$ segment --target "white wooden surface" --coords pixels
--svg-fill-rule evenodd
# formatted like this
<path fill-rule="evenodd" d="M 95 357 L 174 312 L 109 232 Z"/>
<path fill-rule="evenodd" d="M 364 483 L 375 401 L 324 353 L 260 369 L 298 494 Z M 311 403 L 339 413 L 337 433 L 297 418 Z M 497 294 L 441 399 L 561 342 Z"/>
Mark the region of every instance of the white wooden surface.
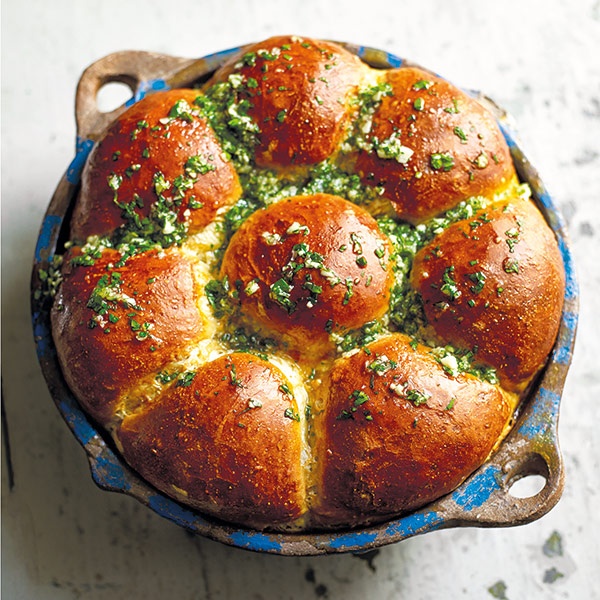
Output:
<path fill-rule="evenodd" d="M 2 597 L 7 600 L 202 599 L 409 598 L 413 600 L 445 598 L 599 598 L 600 536 L 600 327 L 596 312 L 600 307 L 600 4 L 597 0 L 413 1 L 292 0 L 134 1 L 2 0 L 2 376 L 14 479 L 11 489 L 6 450 L 2 460 Z M 249 553 L 189 535 L 131 499 L 98 490 L 91 481 L 84 455 L 53 406 L 36 362 L 29 317 L 29 274 L 38 227 L 51 194 L 74 153 L 73 101 L 76 82 L 86 65 L 113 51 L 136 48 L 192 58 L 278 33 L 295 33 L 348 41 L 379 47 L 429 66 L 461 86 L 482 89 L 515 115 L 526 148 L 568 221 L 581 285 L 581 318 L 576 352 L 562 403 L 560 434 L 567 471 L 566 490 L 558 506 L 542 520 L 523 527 L 498 530 L 464 529 L 433 533 L 384 548 L 368 556 L 343 555 L 315 558 L 285 558 Z M 562 541 L 562 555 L 549 556 L 543 545 L 555 531 Z"/>

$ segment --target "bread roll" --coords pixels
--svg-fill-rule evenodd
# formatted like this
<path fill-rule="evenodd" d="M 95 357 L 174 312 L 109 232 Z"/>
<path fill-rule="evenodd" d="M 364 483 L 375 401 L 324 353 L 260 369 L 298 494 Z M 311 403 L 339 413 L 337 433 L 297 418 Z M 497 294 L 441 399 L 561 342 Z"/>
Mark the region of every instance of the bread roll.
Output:
<path fill-rule="evenodd" d="M 183 256 L 172 250 L 162 253 L 150 251 L 136 255 L 120 266 L 121 254 L 108 248 L 92 266 L 73 266 L 72 259 L 82 255 L 76 252 L 68 256 L 63 282 L 56 297 L 52 311 L 53 334 L 59 359 L 68 384 L 90 414 L 102 423 L 108 424 L 119 418 L 123 403 L 138 403 L 137 395 L 143 397 L 148 394 L 146 376 L 154 377 L 163 367 L 185 356 L 191 344 L 199 342 L 205 334 L 204 320 L 197 307 L 198 286 L 193 277 L 191 265 Z"/>
<path fill-rule="evenodd" d="M 198 95 L 195 91 L 177 89 L 147 96 L 127 110 L 125 114 L 114 123 L 94 147 L 84 168 L 82 176 L 82 189 L 71 223 L 71 232 L 74 239 L 84 241 L 91 235 L 106 235 L 121 226 L 133 223 L 141 229 L 153 210 L 174 221 L 185 222 L 190 233 L 200 230 L 213 221 L 220 208 L 232 204 L 239 198 L 241 190 L 236 171 L 224 156 L 219 143 L 205 118 L 201 117 L 194 102 Z"/>
<path fill-rule="evenodd" d="M 155 92 L 126 110 L 106 131 L 101 132 L 85 167 L 71 222 L 70 241 L 63 259 L 62 279 L 51 314 L 54 339 L 64 378 L 85 410 L 111 435 L 126 462 L 158 490 L 209 517 L 264 531 L 336 529 L 373 523 L 414 510 L 455 489 L 491 455 L 510 429 L 515 409 L 546 362 L 558 330 L 566 281 L 556 239 L 515 173 L 508 148 L 493 117 L 480 104 L 449 83 L 417 68 L 373 69 L 336 43 L 281 35 L 243 49 L 199 88 Z"/>
<path fill-rule="evenodd" d="M 335 44 L 326 41 L 285 36 L 278 36 L 250 46 L 241 57 L 237 57 L 214 75 L 213 82 L 225 81 L 233 76 L 242 81 L 236 89 L 236 101 L 249 103 L 248 114 L 255 122 L 260 130 L 255 159 L 257 165 L 264 167 L 285 167 L 318 163 L 330 157 L 336 150 L 343 138 L 345 127 L 350 117 L 352 99 L 363 80 L 368 74 L 368 68 L 357 57 Z"/>
<path fill-rule="evenodd" d="M 315 433 L 318 460 L 317 489 L 314 511 L 321 525 L 355 525 L 372 520 L 374 515 L 389 517 L 421 506 L 454 489 L 486 459 L 506 426 L 512 411 L 511 403 L 499 388 L 467 374 L 451 377 L 425 347 L 411 344 L 410 339 L 401 334 L 393 334 L 366 346 L 364 350 L 335 361 L 332 367 L 329 394 L 323 412 L 315 417 Z"/>
<path fill-rule="evenodd" d="M 413 283 L 422 298 L 427 319 L 438 338 L 459 347 L 477 348 L 477 358 L 495 368 L 504 387 L 512 391 L 523 391 L 531 381 L 553 346 L 560 320 L 565 284 L 565 277 L 556 241 L 538 209 L 530 201 L 510 197 L 495 207 L 477 212 L 473 217 L 453 224 L 417 253 L 412 271 Z"/>
<path fill-rule="evenodd" d="M 133 467 L 167 494 L 173 495 L 199 509 L 231 521 L 243 522 L 262 528 L 292 521 L 305 514 L 304 471 L 302 460 L 302 434 L 299 409 L 295 398 L 289 393 L 290 383 L 282 372 L 267 361 L 250 354 L 232 353 L 206 363 L 164 391 L 162 395 L 141 410 L 125 418 L 117 430 L 117 437 Z"/>
<path fill-rule="evenodd" d="M 388 307 L 392 277 L 390 257 L 391 246 L 373 218 L 367 211 L 337 196 L 318 194 L 285 199 L 253 214 L 235 234 L 224 255 L 222 273 L 239 291 L 238 299 L 243 313 L 276 332 L 293 338 L 293 343 L 306 347 L 310 342 L 329 341 L 330 333 L 353 329 L 384 314 Z"/>
<path fill-rule="evenodd" d="M 494 194 L 507 187 L 516 176 L 508 148 L 494 119 L 479 103 L 446 81 L 420 69 L 408 68 L 387 71 L 385 81 L 390 87 L 390 93 L 384 95 L 380 105 L 373 115 L 373 123 L 367 139 L 382 141 L 396 138 L 410 153 L 410 157 L 399 165 L 390 160 L 381 152 L 361 153 L 355 168 L 369 185 L 380 185 L 392 201 L 400 218 L 413 222 L 421 222 L 451 208 L 467 196 Z"/>

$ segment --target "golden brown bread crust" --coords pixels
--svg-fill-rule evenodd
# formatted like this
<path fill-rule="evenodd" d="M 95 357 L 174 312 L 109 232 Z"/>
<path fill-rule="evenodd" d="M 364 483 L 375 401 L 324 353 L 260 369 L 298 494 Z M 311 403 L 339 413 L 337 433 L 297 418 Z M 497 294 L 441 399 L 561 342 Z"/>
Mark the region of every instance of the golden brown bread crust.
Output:
<path fill-rule="evenodd" d="M 414 509 L 454 489 L 485 460 L 504 428 L 511 414 L 511 407 L 498 388 L 466 374 L 456 377 L 449 376 L 424 346 L 412 346 L 409 337 L 397 334 L 372 343 L 365 350 L 335 361 L 331 373 L 330 392 L 323 414 L 315 417 L 315 432 L 319 462 L 317 501 L 313 508 L 321 525 L 356 524 Z"/>
<path fill-rule="evenodd" d="M 242 75 L 245 83 L 239 88 L 239 99 L 250 101 L 249 115 L 260 128 L 259 143 L 256 152 L 256 164 L 265 167 L 314 164 L 331 156 L 342 141 L 350 110 L 349 101 L 367 73 L 366 65 L 355 56 L 338 45 L 329 42 L 291 36 L 277 36 L 245 48 L 243 56 L 237 57 L 217 73 L 213 81 L 225 81 L 232 73 Z"/>
<path fill-rule="evenodd" d="M 281 371 L 266 361 L 251 354 L 234 353 L 204 364 L 187 384 L 168 387 L 157 400 L 125 419 L 119 428 L 117 436 L 129 461 L 146 479 L 168 494 L 188 498 L 193 506 L 232 522 L 250 523 L 260 528 L 294 520 L 302 516 L 306 510 L 302 455 L 302 434 L 298 404 L 288 390 L 291 385 Z"/>
<path fill-rule="evenodd" d="M 150 215 L 152 206 L 161 195 L 169 205 L 174 204 L 178 220 L 187 222 L 191 233 L 201 229 L 213 221 L 220 208 L 234 203 L 239 197 L 241 190 L 237 174 L 231 163 L 225 160 L 219 143 L 205 119 L 198 116 L 194 103 L 199 93 L 194 90 L 177 89 L 157 93 L 147 96 L 127 110 L 103 135 L 93 149 L 82 174 L 82 189 L 71 223 L 73 239 L 84 241 L 90 235 L 107 235 L 128 221 L 123 216 L 126 204 L 142 220 Z"/>
<path fill-rule="evenodd" d="M 214 75 L 202 91 L 156 92 L 128 109 L 98 140 L 87 162 L 70 228 L 76 246 L 65 255 L 62 283 L 52 310 L 53 335 L 65 379 L 84 408 L 111 432 L 128 463 L 159 490 L 209 515 L 259 529 L 334 528 L 373 522 L 414 509 L 454 489 L 487 458 L 506 431 L 514 406 L 545 362 L 558 330 L 565 282 L 557 241 L 532 202 L 519 196 L 509 150 L 493 118 L 478 103 L 447 82 L 415 67 L 374 70 L 334 43 L 282 35 L 248 47 Z"/>
<path fill-rule="evenodd" d="M 391 94 L 384 96 L 373 117 L 373 125 L 367 139 L 385 140 L 394 134 L 413 153 L 405 164 L 399 165 L 396 161 L 380 158 L 376 152 L 361 152 L 355 167 L 366 183 L 382 187 L 393 202 L 399 217 L 412 222 L 419 222 L 444 212 L 466 197 L 496 193 L 509 184 L 516 176 L 507 145 L 493 117 L 480 104 L 446 81 L 420 69 L 407 67 L 388 71 L 385 80 L 391 87 Z"/>
<path fill-rule="evenodd" d="M 116 266 L 122 256 L 117 252 L 109 249 L 92 267 L 72 266 L 70 259 L 81 254 L 78 248 L 67 256 L 63 281 L 51 312 L 54 339 L 63 371 L 70 387 L 91 415 L 104 424 L 113 421 L 120 400 L 146 376 L 158 372 L 162 366 L 182 357 L 190 343 L 199 341 L 203 333 L 203 320 L 197 308 L 198 288 L 193 278 L 189 261 L 174 251 L 145 253 L 130 258 L 124 266 Z"/>
<path fill-rule="evenodd" d="M 291 336 L 303 349 L 308 341 L 329 340 L 329 334 L 357 327 L 384 314 L 388 307 L 392 275 L 389 240 L 379 229 L 373 217 L 363 209 L 337 196 L 316 194 L 283 200 L 253 214 L 241 227 L 230 242 L 223 260 L 222 273 L 239 292 L 239 302 L 243 311 L 274 331 Z"/>
<path fill-rule="evenodd" d="M 476 349 L 477 359 L 493 366 L 497 371 L 503 385 L 510 391 L 522 391 L 542 366 L 555 341 L 559 325 L 565 288 L 565 275 L 556 241 L 538 209 L 529 201 L 516 198 L 479 212 L 473 218 L 458 222 L 447 229 L 416 255 L 412 272 L 413 284 L 422 297 L 426 316 L 439 338 L 457 346 Z"/>

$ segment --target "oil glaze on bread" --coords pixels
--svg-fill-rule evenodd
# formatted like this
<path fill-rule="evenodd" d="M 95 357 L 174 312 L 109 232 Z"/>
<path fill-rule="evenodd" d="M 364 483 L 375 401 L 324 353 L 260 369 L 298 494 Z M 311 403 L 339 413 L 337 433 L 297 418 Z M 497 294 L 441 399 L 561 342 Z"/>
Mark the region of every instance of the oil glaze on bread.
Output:
<path fill-rule="evenodd" d="M 337 529 L 380 521 L 416 509 L 455 489 L 489 457 L 509 430 L 515 410 L 545 363 L 557 335 L 565 283 L 563 267 L 554 235 L 516 175 L 506 143 L 492 115 L 474 99 L 439 77 L 418 68 L 374 69 L 336 43 L 280 35 L 245 48 L 198 88 L 154 92 L 127 109 L 98 139 L 85 166 L 63 262 L 62 281 L 52 308 L 53 335 L 64 377 L 86 412 L 107 430 L 128 464 L 157 489 L 206 515 L 254 528 L 269 530 Z"/>

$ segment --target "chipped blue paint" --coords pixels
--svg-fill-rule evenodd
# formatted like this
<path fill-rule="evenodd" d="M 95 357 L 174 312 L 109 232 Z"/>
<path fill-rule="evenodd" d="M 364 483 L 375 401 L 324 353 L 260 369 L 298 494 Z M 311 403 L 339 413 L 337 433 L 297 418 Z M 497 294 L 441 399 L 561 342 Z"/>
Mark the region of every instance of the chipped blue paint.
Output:
<path fill-rule="evenodd" d="M 492 494 L 500 488 L 501 468 L 495 465 L 488 465 L 470 479 L 452 494 L 452 498 L 457 505 L 463 508 L 467 512 L 484 505 L 489 499 Z"/>
<path fill-rule="evenodd" d="M 69 183 L 76 186 L 80 180 L 82 171 L 88 156 L 91 151 L 94 144 L 93 140 L 82 138 L 77 135 L 76 146 L 76 154 L 69 166 L 66 173 L 66 178 Z"/>
<path fill-rule="evenodd" d="M 386 536 L 396 537 L 399 536 L 403 539 L 415 535 L 424 533 L 438 528 L 443 525 L 444 521 L 443 517 L 437 511 L 429 511 L 425 512 L 419 512 L 409 515 L 398 520 L 394 521 L 387 526 L 384 532 Z"/>
<path fill-rule="evenodd" d="M 395 68 L 402 66 L 404 60 L 392 54 L 388 53 L 386 53 L 386 60 L 390 66 L 390 67 Z"/>
<path fill-rule="evenodd" d="M 32 314 L 32 318 L 34 337 L 38 359 L 44 359 L 56 352 L 54 346 L 47 323 L 44 319 L 45 317 L 38 310 Z"/>
<path fill-rule="evenodd" d="M 388 66 L 394 68 L 400 67 L 404 63 L 403 59 L 394 55 L 390 53 L 385 52 L 381 52 L 382 62 Z M 372 58 L 373 48 L 362 46 L 355 48 L 354 50 L 359 57 L 363 59 L 367 59 Z"/>
<path fill-rule="evenodd" d="M 157 91 L 162 91 L 170 89 L 170 87 L 164 79 L 156 78 L 158 79 L 152 79 L 145 81 L 141 81 L 138 85 L 133 97 L 126 102 L 125 106 L 129 107 L 145 97 L 149 93 Z"/>
<path fill-rule="evenodd" d="M 503 135 L 508 145 L 510 150 L 512 151 L 518 148 L 516 141 L 516 135 L 512 128 L 504 121 L 499 121 L 498 124 Z"/>
<path fill-rule="evenodd" d="M 327 545 L 332 549 L 339 550 L 350 550 L 369 547 L 369 545 L 373 543 L 378 536 L 378 532 L 366 531 L 359 531 L 336 535 L 330 539 Z"/>
<path fill-rule="evenodd" d="M 262 552 L 280 552 L 282 548 L 281 542 L 276 539 L 274 535 L 270 535 L 243 530 L 239 530 L 230 534 L 229 538 L 232 544 L 238 547 L 250 550 Z"/>
<path fill-rule="evenodd" d="M 148 506 L 158 514 L 172 521 L 181 526 L 191 530 L 196 530 L 200 527 L 205 527 L 209 524 L 194 512 L 186 508 L 174 501 L 158 493 L 154 493 L 147 497 Z"/>
<path fill-rule="evenodd" d="M 537 187 L 538 200 L 547 210 L 547 211 L 552 213 L 554 218 L 556 222 L 559 226 L 564 226 L 563 220 L 561 215 L 557 212 L 555 208 L 553 199 L 543 186 L 541 183 Z"/>
<path fill-rule="evenodd" d="M 128 492 L 131 488 L 131 484 L 126 475 L 124 468 L 119 462 L 117 458 L 111 451 L 104 447 L 104 452 L 94 457 L 91 461 L 92 475 L 95 482 L 100 486 L 104 488 L 121 491 L 122 492 Z"/>
<path fill-rule="evenodd" d="M 85 447 L 97 434 L 96 430 L 92 426 L 77 405 L 73 397 L 67 395 L 62 398 L 58 404 L 59 409 L 78 440 Z"/>
<path fill-rule="evenodd" d="M 566 330 L 566 335 L 561 335 L 557 341 L 557 345 L 552 356 L 552 362 L 558 364 L 565 365 L 569 365 L 572 355 L 572 345 L 578 321 L 578 314 L 574 312 L 564 311 L 562 317 L 562 325 Z"/>
<path fill-rule="evenodd" d="M 542 387 L 537 392 L 530 405 L 530 413 L 518 429 L 518 433 L 529 439 L 541 438 L 554 430 L 558 419 L 559 407 L 561 398 L 560 394 Z"/>
<path fill-rule="evenodd" d="M 45 216 L 41 226 L 40 231 L 35 250 L 35 259 L 38 263 L 50 257 L 48 255 L 52 247 L 63 221 L 63 216 L 49 214 Z"/>
<path fill-rule="evenodd" d="M 566 277 L 566 281 L 565 300 L 573 300 L 579 297 L 579 287 L 577 282 L 575 265 L 565 237 L 563 236 L 559 236 L 558 242 L 564 265 Z"/>

